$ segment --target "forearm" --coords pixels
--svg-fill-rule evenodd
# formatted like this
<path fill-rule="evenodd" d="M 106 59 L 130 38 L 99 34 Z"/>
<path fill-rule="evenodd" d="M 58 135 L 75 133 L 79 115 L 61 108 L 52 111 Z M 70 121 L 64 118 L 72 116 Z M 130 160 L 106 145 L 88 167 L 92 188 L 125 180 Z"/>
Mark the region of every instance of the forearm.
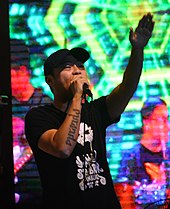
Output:
<path fill-rule="evenodd" d="M 134 32 L 132 27 L 130 30 L 129 37 L 129 38 L 132 48 L 131 54 L 129 60 L 129 62 L 124 73 L 122 81 L 117 87 L 113 89 L 111 93 L 108 96 L 106 100 L 108 112 L 111 118 L 113 119 L 119 116 L 125 109 L 129 101 L 132 97 L 137 88 L 141 74 L 143 66 L 144 52 L 144 48 L 147 44 L 152 34 L 152 32 L 154 25 L 154 21 L 152 21 L 152 16 L 149 12 L 148 14 L 143 16 L 143 17 L 139 22 L 138 26 Z"/>
<path fill-rule="evenodd" d="M 152 34 L 153 29 L 154 25 L 154 21 L 152 21 L 153 16 L 149 13 L 148 12 L 146 16 L 145 14 L 142 19 L 139 22 L 138 26 L 134 32 L 133 29 L 134 28 L 130 28 L 129 38 L 132 48 L 131 54 L 127 68 L 126 68 L 121 86 L 125 92 L 126 98 L 131 98 L 137 87 L 140 77 L 142 71 L 144 55 L 144 48 L 147 44 Z"/>
<path fill-rule="evenodd" d="M 123 80 L 121 85 L 123 85 L 124 91 L 124 92 L 128 92 L 128 96 L 131 97 L 135 91 L 139 82 L 139 81 L 141 74 L 143 66 L 144 53 L 143 50 L 145 49 L 141 48 L 136 48 L 138 49 L 132 48 L 131 55 L 129 61 L 129 62 L 123 76 Z"/>
<path fill-rule="evenodd" d="M 143 53 L 143 49 L 139 48 L 138 49 L 132 48 L 131 54 L 129 60 L 129 62 L 123 75 L 123 78 L 121 83 L 113 92 L 113 94 L 117 93 L 117 98 L 114 98 L 113 102 L 118 101 L 120 105 L 121 104 L 117 112 L 123 112 L 130 99 L 133 95 L 137 88 L 141 74 L 143 65 L 143 58 L 144 54 Z"/>
<path fill-rule="evenodd" d="M 115 118 L 119 116 L 124 110 L 128 103 L 130 99 L 133 95 L 137 87 L 140 77 L 142 71 L 143 63 L 143 49 L 132 49 L 130 59 L 125 71 L 123 77 L 121 84 L 116 87 L 107 98 L 107 104 L 108 110 L 110 117 L 114 119 Z"/>
<path fill-rule="evenodd" d="M 57 147 L 58 150 L 66 157 L 70 156 L 73 150 L 76 145 L 78 137 L 79 131 L 80 121 L 82 104 L 81 106 L 81 98 L 75 98 L 77 97 L 73 98 L 72 102 L 70 105 L 69 110 L 66 117 L 64 121 L 56 133 L 54 137 L 55 147 Z"/>

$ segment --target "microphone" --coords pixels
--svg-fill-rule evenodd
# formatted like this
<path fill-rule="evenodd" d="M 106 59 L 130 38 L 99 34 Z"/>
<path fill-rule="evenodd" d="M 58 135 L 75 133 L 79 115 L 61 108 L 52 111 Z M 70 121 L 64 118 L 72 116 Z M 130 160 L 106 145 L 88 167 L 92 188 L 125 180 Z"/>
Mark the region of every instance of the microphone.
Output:
<path fill-rule="evenodd" d="M 83 86 L 83 94 L 87 94 L 88 96 L 92 98 L 93 96 L 91 90 L 89 88 L 88 84 L 84 83 Z"/>

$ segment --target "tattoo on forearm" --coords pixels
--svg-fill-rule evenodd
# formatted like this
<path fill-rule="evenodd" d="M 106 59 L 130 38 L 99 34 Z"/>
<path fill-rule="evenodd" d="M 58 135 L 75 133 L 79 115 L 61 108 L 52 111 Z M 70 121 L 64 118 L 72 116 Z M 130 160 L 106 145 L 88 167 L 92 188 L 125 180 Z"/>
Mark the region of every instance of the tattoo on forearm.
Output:
<path fill-rule="evenodd" d="M 66 141 L 66 145 L 67 144 L 71 146 L 71 142 L 73 141 L 77 141 L 76 140 L 74 137 L 76 136 L 74 136 L 76 132 L 78 124 L 79 119 L 80 111 L 76 109 L 74 109 L 72 110 L 76 113 L 74 114 L 68 114 L 68 116 L 72 116 L 73 120 L 71 122 L 71 126 L 70 124 L 68 136 Z"/>

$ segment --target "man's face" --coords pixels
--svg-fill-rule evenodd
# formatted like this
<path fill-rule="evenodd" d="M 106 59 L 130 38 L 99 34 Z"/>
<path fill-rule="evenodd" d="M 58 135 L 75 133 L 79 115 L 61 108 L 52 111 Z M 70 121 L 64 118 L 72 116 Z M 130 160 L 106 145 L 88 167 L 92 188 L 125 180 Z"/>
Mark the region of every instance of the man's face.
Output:
<path fill-rule="evenodd" d="M 54 73 L 55 83 L 53 87 L 54 91 L 56 91 L 54 90 L 62 92 L 65 94 L 70 97 L 72 96 L 71 85 L 73 81 L 73 80 L 78 79 L 84 79 L 84 82 L 87 83 L 88 83 L 88 80 L 87 73 L 84 66 L 81 62 L 76 60 L 77 59 L 70 60 L 69 58 L 67 61 L 67 58 L 59 70 L 54 70 Z"/>
<path fill-rule="evenodd" d="M 70 87 L 71 82 L 74 78 L 76 76 L 82 76 L 87 77 L 87 74 L 83 64 L 79 63 L 81 64 L 77 64 L 70 63 L 66 64 L 61 72 L 59 77 L 63 84 L 66 84 L 66 88 Z"/>

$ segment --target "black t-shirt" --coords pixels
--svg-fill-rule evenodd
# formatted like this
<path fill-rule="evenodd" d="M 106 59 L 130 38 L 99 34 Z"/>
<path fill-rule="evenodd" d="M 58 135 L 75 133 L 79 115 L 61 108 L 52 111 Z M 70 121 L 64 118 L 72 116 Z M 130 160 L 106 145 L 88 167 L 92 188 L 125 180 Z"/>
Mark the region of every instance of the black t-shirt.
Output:
<path fill-rule="evenodd" d="M 82 209 L 116 209 L 121 208 L 115 193 L 106 157 L 106 144 L 105 140 L 106 132 L 106 128 L 113 123 L 119 122 L 120 117 L 113 121 L 109 118 L 106 107 L 105 97 L 102 97 L 89 103 L 83 104 L 79 134 L 76 146 L 69 158 L 65 159 L 60 159 L 44 152 L 38 148 L 37 144 L 40 136 L 46 131 L 50 129 L 58 129 L 63 122 L 67 114 L 57 109 L 53 105 L 49 105 L 32 108 L 27 114 L 25 120 L 25 131 L 27 139 L 33 151 L 34 156 L 36 160 L 40 175 L 44 196 L 44 200 L 43 205 L 45 209 L 65 209 L 69 208 Z"/>

